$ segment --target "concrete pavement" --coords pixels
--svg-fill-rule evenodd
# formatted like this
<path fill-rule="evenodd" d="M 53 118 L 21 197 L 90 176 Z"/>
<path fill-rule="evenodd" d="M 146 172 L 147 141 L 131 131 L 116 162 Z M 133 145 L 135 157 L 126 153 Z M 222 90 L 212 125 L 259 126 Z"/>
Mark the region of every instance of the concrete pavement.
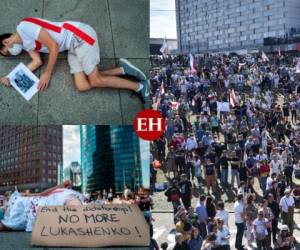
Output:
<path fill-rule="evenodd" d="M 50 247 L 52 248 L 42 247 L 30 247 L 30 241 L 31 233 L 21 232 L 1 232 L 0 235 L 0 249 L 7 250 L 27 250 L 31 249 L 42 250 L 46 249 L 49 250 L 67 250 L 71 249 L 82 250 L 93 249 L 114 250 L 146 250 L 150 248 L 148 247 L 125 247 L 119 248 L 121 247 L 115 248 L 56 248 Z"/>
<path fill-rule="evenodd" d="M 1 0 L 0 34 L 8 32 L 14 32 L 18 23 L 22 18 L 30 16 L 44 18 L 55 21 L 71 20 L 84 22 L 92 26 L 97 32 L 100 45 L 101 68 L 105 69 L 116 66 L 119 58 L 123 57 L 127 58 L 148 74 L 149 68 L 149 0 L 31 0 Z M 66 58 L 66 54 L 60 54 L 49 88 L 44 92 L 38 94 L 28 102 L 12 88 L 0 86 L 0 122 L 7 124 L 28 124 L 32 125 L 57 124 L 130 124 L 138 111 L 143 108 L 140 99 L 132 95 L 131 91 L 109 89 L 93 90 L 86 93 L 80 93 L 75 89 Z M 0 55 L 0 76 L 6 75 L 20 62 L 26 63 L 30 59 L 24 54 L 14 58 L 5 58 Z M 43 67 L 34 73 L 39 77 L 43 69 Z M 44 54 L 43 61 L 47 58 Z"/>

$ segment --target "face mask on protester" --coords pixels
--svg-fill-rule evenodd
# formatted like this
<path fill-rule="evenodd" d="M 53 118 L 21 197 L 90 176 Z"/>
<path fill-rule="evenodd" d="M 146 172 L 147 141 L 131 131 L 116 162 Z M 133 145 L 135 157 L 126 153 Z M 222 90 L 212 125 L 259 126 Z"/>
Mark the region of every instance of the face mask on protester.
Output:
<path fill-rule="evenodd" d="M 10 48 L 8 48 L 9 53 L 14 56 L 18 55 L 22 52 L 23 48 L 24 47 L 20 44 L 12 44 L 14 45 Z"/>

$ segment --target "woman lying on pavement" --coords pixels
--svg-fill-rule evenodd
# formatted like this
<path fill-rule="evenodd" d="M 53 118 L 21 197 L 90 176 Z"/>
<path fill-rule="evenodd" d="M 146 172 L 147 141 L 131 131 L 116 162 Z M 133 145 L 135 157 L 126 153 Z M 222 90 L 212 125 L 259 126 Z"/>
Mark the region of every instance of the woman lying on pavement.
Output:
<path fill-rule="evenodd" d="M 6 210 L 3 218 L 0 223 L 0 231 L 20 231 L 24 230 L 28 232 L 32 231 L 39 206 L 47 206 L 78 205 L 82 205 L 84 200 L 84 196 L 82 194 L 71 189 L 72 187 L 72 181 L 65 181 L 63 184 L 50 188 L 40 193 L 20 193 L 16 190 L 10 197 L 8 202 L 8 206 Z"/>

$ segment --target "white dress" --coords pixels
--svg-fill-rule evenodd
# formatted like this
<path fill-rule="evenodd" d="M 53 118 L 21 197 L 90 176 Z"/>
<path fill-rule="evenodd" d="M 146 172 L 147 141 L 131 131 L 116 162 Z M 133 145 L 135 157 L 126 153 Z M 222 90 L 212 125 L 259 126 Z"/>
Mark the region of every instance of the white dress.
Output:
<path fill-rule="evenodd" d="M 3 225 L 15 231 L 24 230 L 31 232 L 33 228 L 35 221 L 37 211 L 39 206 L 61 206 L 65 204 L 67 200 L 74 198 L 78 198 L 83 204 L 84 196 L 80 193 L 70 189 L 61 188 L 63 189 L 57 189 L 47 196 L 22 197 L 20 193 L 16 191 L 12 194 L 9 200 L 8 205 L 7 211 L 5 212 L 4 217 L 1 221 Z"/>

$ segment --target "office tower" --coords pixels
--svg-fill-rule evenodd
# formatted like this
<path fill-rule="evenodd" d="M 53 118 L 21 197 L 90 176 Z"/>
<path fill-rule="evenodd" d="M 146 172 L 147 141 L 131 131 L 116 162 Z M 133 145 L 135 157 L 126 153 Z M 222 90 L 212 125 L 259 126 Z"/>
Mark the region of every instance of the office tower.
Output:
<path fill-rule="evenodd" d="M 134 132 L 132 126 L 105 126 L 84 125 L 80 126 L 81 144 L 82 189 L 83 193 L 89 192 L 93 192 L 105 189 L 107 190 L 111 188 L 116 192 L 122 192 L 125 185 L 130 186 L 132 190 L 137 190 L 141 185 L 149 187 L 149 168 L 150 154 L 149 143 L 139 139 Z"/>
<path fill-rule="evenodd" d="M 270 45 L 269 40 L 275 38 L 282 38 L 281 44 L 285 42 L 284 39 L 292 36 L 296 32 L 300 33 L 300 1 L 296 0 L 176 0 L 176 14 L 178 42 L 178 50 L 182 53 L 198 53 L 226 51 L 259 49 L 266 45 Z"/>
<path fill-rule="evenodd" d="M 0 126 L 0 191 L 13 190 L 16 185 L 20 191 L 21 190 L 31 189 L 33 191 L 40 191 L 46 188 L 56 185 L 57 181 L 57 166 L 62 160 L 62 153 L 63 149 L 62 142 L 62 126 Z"/>

